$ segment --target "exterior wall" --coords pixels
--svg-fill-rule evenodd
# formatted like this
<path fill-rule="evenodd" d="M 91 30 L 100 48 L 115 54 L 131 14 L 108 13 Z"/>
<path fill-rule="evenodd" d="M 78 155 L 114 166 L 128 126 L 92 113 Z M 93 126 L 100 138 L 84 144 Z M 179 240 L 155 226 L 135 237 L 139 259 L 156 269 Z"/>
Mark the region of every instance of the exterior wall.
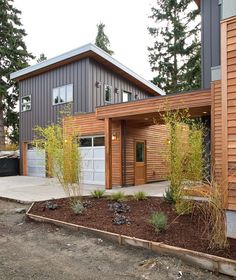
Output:
<path fill-rule="evenodd" d="M 63 123 L 64 125 L 64 133 L 69 134 L 84 136 L 104 135 L 104 120 L 97 120 L 94 113 L 89 113 L 81 115 L 65 118 Z M 121 145 L 121 140 L 119 136 L 117 140 L 112 141 L 112 177 L 113 175 L 112 182 L 113 186 L 121 185 L 121 151 L 120 153 Z M 113 122 L 112 128 L 112 132 L 120 134 L 120 122 Z"/>
<path fill-rule="evenodd" d="M 167 131 L 164 125 L 158 125 L 146 126 L 140 127 L 139 125 L 132 122 L 128 122 L 126 129 L 127 133 L 126 138 L 126 184 L 129 185 L 133 185 L 134 183 L 135 153 L 134 155 L 135 150 L 134 146 L 135 144 L 135 140 L 145 140 L 146 142 L 146 178 L 147 182 L 151 182 L 155 181 L 164 180 L 167 178 L 167 169 L 164 162 L 165 144 L 164 144 L 167 135 Z"/>
<path fill-rule="evenodd" d="M 222 154 L 222 177 L 226 184 L 227 201 L 227 205 L 226 205 L 229 210 L 236 210 L 236 17 L 221 22 L 221 34 L 222 38 L 221 43 L 221 57 L 222 63 L 221 67 L 222 85 Z"/>
<path fill-rule="evenodd" d="M 89 66 L 90 76 L 89 99 L 90 101 L 89 110 L 94 112 L 96 107 L 105 105 L 104 98 L 104 85 L 108 85 L 112 86 L 112 103 L 118 103 L 122 102 L 122 91 L 124 90 L 132 93 L 132 100 L 134 100 L 136 94 L 138 97 L 138 99 L 143 99 L 151 96 L 130 82 L 119 75 L 103 66 L 94 60 L 90 58 L 89 61 L 90 61 Z M 101 86 L 96 88 L 96 82 L 100 82 Z M 115 93 L 115 89 L 117 89 L 119 93 Z"/>
<path fill-rule="evenodd" d="M 87 75 L 88 63 L 88 59 L 83 59 L 83 60 L 69 64 L 33 77 L 23 80 L 19 82 L 20 97 L 31 95 L 32 100 L 31 103 L 31 109 L 32 110 L 20 113 L 20 141 L 32 140 L 33 136 L 32 129 L 36 126 L 34 125 L 44 126 L 48 124 L 57 122 L 59 116 L 59 112 L 63 109 L 63 105 L 52 105 L 52 89 L 63 85 L 73 83 L 74 96 L 73 105 L 73 113 L 80 112 L 86 112 L 89 108 L 89 104 L 87 96 L 87 90 L 88 79 Z"/>
<path fill-rule="evenodd" d="M 220 65 L 220 9 L 219 0 L 202 0 L 201 3 L 202 30 L 201 37 L 202 45 L 201 66 L 202 84 L 202 88 L 210 88 L 211 78 L 211 67 L 214 67 Z"/>
<path fill-rule="evenodd" d="M 146 140 L 147 153 L 147 182 L 151 182 L 161 180 L 165 180 L 167 175 L 167 170 L 165 165 L 163 155 L 164 157 L 165 147 L 164 143 L 167 133 L 165 127 L 162 125 L 142 126 L 129 122 L 128 121 L 126 129 L 126 176 L 126 180 L 125 184 L 130 185 L 134 185 L 134 163 L 135 159 L 134 152 L 134 141 L 139 139 L 142 140 Z M 64 119 L 64 133 L 77 134 L 81 136 L 104 135 L 104 120 L 97 120 L 94 113 L 90 113 L 77 116 L 69 117 Z M 112 134 L 117 134 L 117 139 L 112 141 L 112 186 L 120 186 L 122 183 L 122 154 L 121 145 L 122 141 L 121 132 L 121 121 L 113 121 L 112 126 Z"/>
<path fill-rule="evenodd" d="M 212 83 L 211 88 L 212 93 L 211 122 L 211 138 L 212 136 L 211 142 L 212 148 L 211 146 L 212 160 L 212 168 L 214 173 L 215 179 L 219 182 L 221 181 L 222 177 L 222 122 L 221 118 L 222 120 L 221 95 L 221 81 L 216 81 Z"/>

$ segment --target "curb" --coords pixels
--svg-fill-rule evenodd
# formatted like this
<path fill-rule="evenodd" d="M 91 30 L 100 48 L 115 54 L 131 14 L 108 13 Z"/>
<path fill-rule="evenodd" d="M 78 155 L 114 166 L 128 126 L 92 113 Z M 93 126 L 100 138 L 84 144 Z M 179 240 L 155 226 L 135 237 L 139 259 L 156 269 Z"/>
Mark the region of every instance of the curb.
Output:
<path fill-rule="evenodd" d="M 191 265 L 204 269 L 211 271 L 217 274 L 221 273 L 227 275 L 232 276 L 236 276 L 236 261 L 234 260 L 216 256 L 191 250 L 185 249 L 178 247 L 167 245 L 163 243 L 149 241 L 133 237 L 128 236 L 105 231 L 78 225 L 57 220 L 36 215 L 29 213 L 35 203 L 33 203 L 30 207 L 26 213 L 26 216 L 31 219 L 38 222 L 51 223 L 57 226 L 68 228 L 74 230 L 92 233 L 98 234 L 99 236 L 116 242 L 120 245 L 129 245 L 146 249 L 156 252 L 160 254 L 166 255 L 178 258 Z"/>

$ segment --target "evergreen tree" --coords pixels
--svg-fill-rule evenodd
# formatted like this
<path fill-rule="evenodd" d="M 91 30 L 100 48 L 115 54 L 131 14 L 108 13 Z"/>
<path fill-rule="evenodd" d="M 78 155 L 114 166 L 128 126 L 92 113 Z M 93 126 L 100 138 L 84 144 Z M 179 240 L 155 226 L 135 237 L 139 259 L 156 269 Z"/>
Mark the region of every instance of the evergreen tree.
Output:
<path fill-rule="evenodd" d="M 18 141 L 18 120 L 19 118 L 18 113 L 15 109 L 18 101 L 18 88 L 16 83 L 10 80 L 10 73 L 21 69 L 28 66 L 28 59 L 33 57 L 27 50 L 26 46 L 23 39 L 26 35 L 19 18 L 21 12 L 12 6 L 13 0 L 0 0 L 0 146 L 5 146 L 5 128 L 9 131 L 10 135 L 9 136 L 13 143 Z"/>
<path fill-rule="evenodd" d="M 115 54 L 114 53 L 110 48 L 110 42 L 108 36 L 104 33 L 105 24 L 101 23 L 97 25 L 97 35 L 95 41 L 95 45 L 97 46 L 106 52 L 111 55 Z"/>
<path fill-rule="evenodd" d="M 176 92 L 200 88 L 200 81 L 201 73 L 200 64 L 200 29 L 199 10 L 192 7 L 192 0 L 156 0 L 156 6 L 151 8 L 152 14 L 150 17 L 155 21 L 155 26 L 147 28 L 155 40 L 154 45 L 148 48 L 149 52 L 149 62 L 151 66 L 151 70 L 157 74 L 153 79 L 153 82 L 162 88 L 167 93 L 176 93 Z"/>
<path fill-rule="evenodd" d="M 38 59 L 37 58 L 37 63 L 39 63 L 45 60 L 47 60 L 47 58 L 44 53 L 41 53 Z"/>

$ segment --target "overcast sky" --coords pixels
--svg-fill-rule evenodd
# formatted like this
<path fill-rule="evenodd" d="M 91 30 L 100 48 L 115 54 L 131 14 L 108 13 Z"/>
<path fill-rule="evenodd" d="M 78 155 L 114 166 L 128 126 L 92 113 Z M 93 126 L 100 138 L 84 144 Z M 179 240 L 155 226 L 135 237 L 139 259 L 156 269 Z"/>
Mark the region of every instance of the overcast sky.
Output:
<path fill-rule="evenodd" d="M 111 43 L 111 48 L 115 53 L 113 57 L 138 74 L 147 79 L 152 79 L 153 75 L 148 62 L 148 54 L 147 47 L 152 45 L 153 40 L 148 33 L 147 28 L 153 21 L 147 17 L 151 14 L 151 6 L 157 1 L 153 0 L 49 0 L 14 0 L 15 6 L 22 11 L 21 21 L 28 35 L 25 40 L 29 51 L 38 57 L 42 51 L 49 58 L 53 57 L 60 54 L 81 46 L 90 42 L 94 43 L 97 31 L 96 24 L 102 21 L 106 26 L 105 31 L 109 38 Z"/>

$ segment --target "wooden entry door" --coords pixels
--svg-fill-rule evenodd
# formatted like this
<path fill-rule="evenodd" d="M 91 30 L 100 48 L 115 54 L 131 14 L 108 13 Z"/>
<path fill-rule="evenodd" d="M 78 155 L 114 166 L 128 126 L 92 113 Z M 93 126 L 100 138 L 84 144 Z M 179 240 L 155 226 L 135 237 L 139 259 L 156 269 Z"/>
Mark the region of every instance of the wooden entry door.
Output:
<path fill-rule="evenodd" d="M 135 141 L 135 185 L 139 185 L 147 183 L 146 182 L 146 145 L 145 141 Z"/>

